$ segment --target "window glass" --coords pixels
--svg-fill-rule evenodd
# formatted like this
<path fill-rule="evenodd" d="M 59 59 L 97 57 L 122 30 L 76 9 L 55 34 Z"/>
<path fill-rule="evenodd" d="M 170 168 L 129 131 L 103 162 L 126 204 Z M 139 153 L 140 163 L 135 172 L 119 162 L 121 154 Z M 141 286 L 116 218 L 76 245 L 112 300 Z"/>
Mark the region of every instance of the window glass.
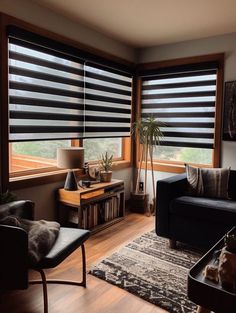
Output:
<path fill-rule="evenodd" d="M 154 159 L 172 161 L 179 161 L 188 163 L 207 164 L 211 165 L 212 163 L 213 149 L 197 148 L 180 147 L 162 146 L 157 146 L 154 150 Z"/>
<path fill-rule="evenodd" d="M 54 141 L 37 141 L 19 142 L 11 143 L 9 148 L 10 152 L 9 154 L 10 158 L 10 173 L 25 171 L 56 166 L 57 148 L 64 147 L 71 147 L 71 140 L 56 140 Z"/>
<path fill-rule="evenodd" d="M 101 138 L 97 139 L 84 139 L 83 141 L 83 145 L 85 149 L 85 161 L 92 161 L 100 159 L 102 154 L 103 154 L 107 151 L 109 154 L 113 154 L 114 159 L 115 158 L 121 158 L 122 156 L 122 138 Z"/>

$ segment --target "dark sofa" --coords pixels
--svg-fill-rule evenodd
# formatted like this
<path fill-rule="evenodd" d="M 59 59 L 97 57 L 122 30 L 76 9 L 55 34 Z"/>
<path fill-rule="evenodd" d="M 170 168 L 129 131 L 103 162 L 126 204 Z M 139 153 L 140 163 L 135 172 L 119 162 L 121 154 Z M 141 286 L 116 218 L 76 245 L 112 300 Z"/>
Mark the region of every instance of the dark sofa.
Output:
<path fill-rule="evenodd" d="M 236 224 L 236 171 L 232 170 L 230 172 L 228 191 L 230 199 L 218 199 L 189 196 L 187 192 L 187 181 L 186 174 L 179 174 L 169 178 L 157 181 L 157 197 L 156 220 L 156 231 L 157 235 L 170 239 L 170 246 L 174 248 L 177 240 L 191 245 L 208 248 L 211 246 Z"/>

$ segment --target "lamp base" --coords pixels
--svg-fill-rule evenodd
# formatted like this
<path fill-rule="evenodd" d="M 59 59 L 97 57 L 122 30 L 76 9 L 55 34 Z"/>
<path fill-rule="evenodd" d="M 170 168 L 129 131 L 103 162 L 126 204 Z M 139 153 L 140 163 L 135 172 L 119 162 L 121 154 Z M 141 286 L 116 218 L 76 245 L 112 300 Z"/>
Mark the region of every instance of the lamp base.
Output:
<path fill-rule="evenodd" d="M 78 190 L 77 182 L 75 176 L 74 172 L 72 170 L 67 173 L 67 175 L 66 180 L 64 185 L 64 189 L 69 191 L 73 191 Z"/>

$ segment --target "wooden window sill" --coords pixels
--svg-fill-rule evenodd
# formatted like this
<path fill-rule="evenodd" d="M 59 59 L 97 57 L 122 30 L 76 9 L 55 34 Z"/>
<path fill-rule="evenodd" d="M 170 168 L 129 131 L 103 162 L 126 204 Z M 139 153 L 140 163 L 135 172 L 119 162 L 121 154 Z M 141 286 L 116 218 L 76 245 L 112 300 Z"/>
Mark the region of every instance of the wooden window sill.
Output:
<path fill-rule="evenodd" d="M 153 164 L 153 170 L 156 171 L 174 173 L 178 173 L 176 174 L 184 173 L 185 171 L 185 165 L 182 163 L 166 161 L 155 161 Z M 207 165 L 199 164 L 187 163 L 193 166 L 209 168 L 212 168 L 213 166 L 209 164 Z M 151 165 L 149 162 L 147 167 L 149 171 L 150 169 L 151 171 Z M 145 169 L 145 165 L 142 165 L 142 169 Z"/>
<path fill-rule="evenodd" d="M 185 171 L 185 166 L 182 164 L 174 164 L 158 162 L 154 162 L 156 163 L 153 163 L 153 170 L 156 171 L 164 172 L 175 173 L 184 173 Z M 151 171 L 151 165 L 149 162 L 147 167 L 149 171 L 150 169 Z M 144 166 L 143 164 L 142 169 L 145 169 L 145 165 Z"/>
<path fill-rule="evenodd" d="M 10 178 L 9 187 L 10 190 L 15 190 L 20 189 L 27 188 L 40 185 L 53 183 L 65 180 L 68 170 L 56 170 L 54 171 L 40 173 L 15 177 Z M 123 169 L 127 168 L 131 166 L 131 162 L 124 160 L 120 160 L 122 161 L 117 161 L 113 163 L 113 167 L 112 170 L 114 171 Z M 79 170 L 75 173 L 78 175 L 82 174 L 82 170 Z"/>

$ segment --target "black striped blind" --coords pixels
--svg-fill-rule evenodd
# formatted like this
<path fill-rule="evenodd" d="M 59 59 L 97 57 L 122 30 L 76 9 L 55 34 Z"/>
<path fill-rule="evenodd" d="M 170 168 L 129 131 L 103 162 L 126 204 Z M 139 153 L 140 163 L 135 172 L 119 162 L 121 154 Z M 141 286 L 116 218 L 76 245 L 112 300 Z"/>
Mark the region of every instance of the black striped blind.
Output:
<path fill-rule="evenodd" d="M 10 38 L 9 43 L 9 121 L 10 130 L 9 141 L 15 141 L 40 140 L 49 139 L 58 139 L 81 138 L 83 134 L 84 106 L 84 98 L 83 87 L 84 83 L 83 72 L 83 63 L 72 61 L 64 57 L 58 57 L 52 54 L 38 51 L 36 45 L 29 48 L 24 46 L 24 42 Z"/>
<path fill-rule="evenodd" d="M 142 105 L 141 114 L 142 118 L 152 115 L 159 121 L 163 123 L 161 129 L 164 136 L 161 140 L 161 145 L 171 146 L 201 148 L 214 148 L 214 142 L 215 109 L 216 93 L 216 88 L 217 68 L 216 64 L 205 64 L 205 70 L 203 65 L 201 65 L 199 71 L 197 66 L 185 68 L 169 69 L 155 74 L 143 75 L 142 82 Z"/>
<path fill-rule="evenodd" d="M 114 70 L 100 66 L 87 62 L 85 64 L 85 127 L 84 138 L 99 137 L 124 137 L 130 135 L 131 111 L 131 86 L 132 78 L 130 74 L 122 74 Z"/>
<path fill-rule="evenodd" d="M 47 140 L 60 139 L 112 137 L 122 137 L 130 135 L 131 110 L 131 74 L 127 74 L 122 71 L 93 63 L 67 54 L 53 51 L 33 43 L 10 36 L 9 41 L 9 141 L 16 141 Z"/>

